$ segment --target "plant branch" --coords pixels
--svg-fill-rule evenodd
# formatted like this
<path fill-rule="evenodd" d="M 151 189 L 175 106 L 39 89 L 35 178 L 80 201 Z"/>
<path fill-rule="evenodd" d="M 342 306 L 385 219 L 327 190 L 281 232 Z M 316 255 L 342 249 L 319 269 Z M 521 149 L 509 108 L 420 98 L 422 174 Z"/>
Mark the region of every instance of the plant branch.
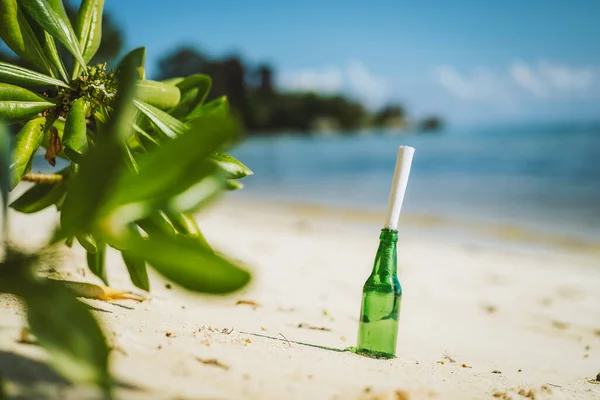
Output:
<path fill-rule="evenodd" d="M 28 173 L 23 176 L 21 180 L 26 181 L 33 182 L 41 184 L 52 184 L 57 183 L 63 181 L 63 175 L 59 174 L 55 174 L 33 173 Z"/>

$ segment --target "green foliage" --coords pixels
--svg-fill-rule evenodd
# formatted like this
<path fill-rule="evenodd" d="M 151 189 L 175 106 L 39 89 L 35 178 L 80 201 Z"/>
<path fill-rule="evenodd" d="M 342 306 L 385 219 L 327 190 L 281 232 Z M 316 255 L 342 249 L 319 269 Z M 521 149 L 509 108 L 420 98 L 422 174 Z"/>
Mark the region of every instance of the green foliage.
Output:
<path fill-rule="evenodd" d="M 6 83 L 27 86 L 48 86 L 46 85 L 64 87 L 69 88 L 68 84 L 58 79 L 55 79 L 46 75 L 17 66 L 8 63 L 0 62 L 0 81 Z"/>
<path fill-rule="evenodd" d="M 23 9 L 19 5 L 17 0 L 3 0 L 0 4 L 0 36 L 8 47 L 20 57 L 29 63 L 39 68 L 42 72 L 47 73 L 53 76 L 55 75 L 50 61 L 45 53 L 28 20 Z"/>
<path fill-rule="evenodd" d="M 168 84 L 147 80 L 137 82 L 137 98 L 146 103 L 162 110 L 167 110 L 179 105 L 181 94 L 178 87 Z"/>
<path fill-rule="evenodd" d="M 0 370 L 0 400 L 5 400 L 7 399 L 7 395 L 5 393 L 3 375 L 2 377 L 2 373 Z"/>
<path fill-rule="evenodd" d="M 405 112 L 402 106 L 396 105 L 388 105 L 383 108 L 373 116 L 373 125 L 377 127 L 381 127 L 396 126 L 400 125 L 405 124 L 406 118 Z"/>
<path fill-rule="evenodd" d="M 50 35 L 55 39 L 61 42 L 74 56 L 81 65 L 86 65 L 76 36 L 61 1 L 52 1 L 51 5 L 49 0 L 20 0 L 19 4 L 28 14 L 34 20 Z"/>
<path fill-rule="evenodd" d="M 60 282 L 30 280 L 22 289 L 20 293 L 24 299 L 27 310 L 29 326 L 38 341 L 49 353 L 49 361 L 54 368 L 65 377 L 76 382 L 86 382 L 95 383 L 106 389 L 110 386 L 108 367 L 108 346 L 100 328 L 86 306 L 76 300 L 74 294 L 68 291 Z M 47 306 L 52 303 L 52 307 Z"/>
<path fill-rule="evenodd" d="M 9 136 L 3 124 L 0 123 L 0 191 L 2 203 L 2 222 L 1 243 L 4 244 L 8 239 L 8 220 L 7 216 L 8 212 L 8 199 L 10 183 L 10 175 L 9 168 L 11 161 L 10 149 L 11 149 Z"/>
<path fill-rule="evenodd" d="M 0 116 L 6 120 L 19 120 L 28 119 L 56 105 L 47 99 L 21 87 L 4 83 L 0 83 Z"/>
<path fill-rule="evenodd" d="M 62 282 L 37 278 L 33 272 L 34 265 L 40 261 L 38 256 L 24 255 L 7 248 L 7 256 L 0 266 L 0 292 L 13 293 L 22 299 L 26 307 L 30 331 L 36 336 L 37 340 L 49 353 L 49 362 L 57 372 L 74 382 L 96 384 L 109 394 L 111 382 L 108 367 L 108 347 L 102 331 L 86 306 L 78 301 L 75 296 Z"/>
<path fill-rule="evenodd" d="M 141 257 L 132 254 L 126 251 L 122 251 L 122 258 L 127 268 L 133 284 L 137 287 L 143 290 L 150 291 L 150 286 L 146 266 L 146 261 Z M 139 232 L 137 229 L 135 224 L 130 224 L 129 227 L 131 235 L 139 236 Z"/>
<path fill-rule="evenodd" d="M 77 163 L 81 160 L 82 153 L 86 152 L 88 148 L 86 117 L 88 111 L 88 107 L 84 98 L 78 98 L 72 105 L 66 120 L 62 140 L 63 150 L 65 154 L 72 162 Z"/>
<path fill-rule="evenodd" d="M 165 112 L 149 104 L 142 101 L 134 100 L 134 104 L 138 108 L 140 112 L 144 114 L 153 125 L 157 128 L 158 132 L 162 133 L 164 137 L 173 139 L 184 132 L 188 129 L 184 123 Z"/>
<path fill-rule="evenodd" d="M 84 243 L 87 251 L 87 264 L 91 272 L 99 278 L 106 284 L 108 284 L 108 281 L 106 273 L 105 259 L 106 247 L 103 243 L 98 246 L 94 243 L 92 243 L 93 238 L 89 236 L 85 236 L 80 234 L 76 236 L 80 244 Z"/>
<path fill-rule="evenodd" d="M 27 171 L 35 153 L 43 140 L 44 130 L 47 125 L 46 116 L 29 120 L 18 133 L 15 139 L 15 149 L 12 163 L 10 167 L 11 173 L 11 190 L 15 187 L 21 178 Z"/>
<path fill-rule="evenodd" d="M 85 20 L 91 18 L 94 32 L 100 32 L 100 41 L 99 46 L 92 59 L 85 61 L 90 65 L 107 62 L 112 66 L 115 59 L 121 54 L 124 40 L 122 29 L 117 25 L 112 17 L 106 13 L 100 14 L 96 11 L 102 11 L 102 3 L 98 0 L 91 2 L 86 0 L 81 2 L 79 9 L 73 6 L 73 2 L 64 2 L 65 10 L 81 46 L 85 59 L 87 52 L 83 47 L 85 42 L 85 31 L 80 29 L 87 27 L 80 24 Z M 0 60 L 28 68 L 35 68 L 38 63 L 43 60 L 38 57 L 32 61 L 22 58 L 13 57 L 10 53 L 4 51 L 0 41 Z M 71 54 L 62 46 L 55 46 L 58 53 L 58 58 L 64 65 L 66 75 L 66 70 L 73 70 L 72 77 L 76 77 L 75 66 Z M 32 33 L 40 43 L 41 54 L 48 58 L 45 54 L 46 49 L 41 41 L 47 43 L 45 31 L 38 26 L 35 30 L 31 28 Z M 36 25 L 35 21 L 31 20 L 17 8 L 30 27 Z M 55 65 L 48 64 L 51 71 L 52 76 L 56 76 Z M 0 31 L 4 28 L 10 28 L 8 24 L 4 26 L 0 25 Z M 61 75 L 65 81 L 67 76 Z M 43 69 L 44 72 L 50 69 Z M 51 0 L 56 2 L 61 0 Z"/>
<path fill-rule="evenodd" d="M 30 188 L 22 195 L 20 197 L 10 204 L 10 207 L 19 212 L 29 214 L 38 212 L 58 203 L 66 194 L 66 182 L 59 182 L 55 184 L 41 184 L 35 185 Z"/>
<path fill-rule="evenodd" d="M 85 62 L 89 62 L 96 53 L 100 46 L 102 33 L 102 17 L 104 0 L 83 0 L 77 14 L 75 29 L 76 34 L 80 44 L 80 48 Z"/>
<path fill-rule="evenodd" d="M 444 125 L 443 121 L 438 117 L 436 116 L 427 116 L 420 122 L 419 126 L 419 130 L 423 132 L 425 132 L 438 131 L 442 129 Z"/>
<path fill-rule="evenodd" d="M 170 83 L 177 86 L 181 93 L 181 100 L 177 106 L 171 111 L 172 115 L 178 118 L 188 115 L 198 107 L 201 107 L 203 102 L 206 100 L 212 85 L 212 81 L 209 76 L 200 74 L 195 74 L 175 83 Z"/>
<path fill-rule="evenodd" d="M 105 260 L 111 248 L 120 252 L 133 284 L 143 290 L 150 290 L 147 267 L 152 268 L 172 281 L 191 291 L 222 294 L 238 290 L 250 281 L 249 273 L 213 250 L 206 241 L 191 215 L 224 191 L 243 186 L 237 180 L 252 174 L 249 168 L 225 151 L 239 140 L 240 124 L 230 113 L 227 98 L 221 98 L 205 104 L 212 82 L 208 76 L 198 74 L 167 82 L 145 81 L 145 48 L 138 48 L 128 53 L 114 71 L 107 71 L 106 64 L 88 65 L 102 44 L 102 0 L 83 0 L 76 15 L 64 8 L 61 0 L 0 0 L 0 36 L 13 51 L 33 65 L 37 71 L 0 61 L 0 119 L 22 125 L 12 145 L 4 127 L 0 125 L 0 182 L 5 226 L 8 194 L 25 176 L 35 184 L 9 205 L 14 211 L 32 214 L 54 205 L 60 214 L 60 224 L 48 246 L 63 242 L 71 246 L 75 239 L 86 251 L 89 270 L 108 285 Z M 30 328 L 50 354 L 51 363 L 58 372 L 75 382 L 95 383 L 110 394 L 107 345 L 99 326 L 90 313 L 64 284 L 35 276 L 35 265 L 43 261 L 37 255 L 25 256 L 6 246 L 6 257 L 0 265 L 0 292 L 11 292 L 21 297 L 27 309 Z M 28 175 L 35 154 L 39 148 L 46 148 L 46 158 L 52 166 L 56 157 L 64 158 L 69 165 L 55 174 Z M 55 39 L 70 52 L 69 56 L 55 46 Z M 71 74 L 65 74 L 65 66 L 72 66 Z M 7 241 L 5 227 L 2 241 Z"/>

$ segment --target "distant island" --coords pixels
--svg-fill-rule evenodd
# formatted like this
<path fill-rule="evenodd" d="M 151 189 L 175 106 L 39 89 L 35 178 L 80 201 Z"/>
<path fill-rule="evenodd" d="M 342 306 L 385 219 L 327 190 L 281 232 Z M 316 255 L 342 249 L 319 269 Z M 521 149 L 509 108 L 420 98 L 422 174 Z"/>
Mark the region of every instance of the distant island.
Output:
<path fill-rule="evenodd" d="M 274 68 L 263 63 L 255 67 L 246 65 L 237 55 L 227 56 L 221 59 L 210 59 L 193 47 L 182 47 L 160 58 L 156 79 L 160 80 L 198 73 L 209 74 L 214 81 L 209 100 L 226 95 L 232 107 L 244 123 L 248 135 L 274 135 L 282 132 L 302 134 L 333 132 L 356 132 L 370 129 L 406 132 L 437 132 L 445 125 L 439 116 L 429 116 L 416 121 L 408 116 L 403 106 L 396 104 L 389 104 L 374 112 L 369 112 L 360 102 L 341 95 L 326 95 L 310 92 L 285 92 L 277 90 L 274 84 Z"/>

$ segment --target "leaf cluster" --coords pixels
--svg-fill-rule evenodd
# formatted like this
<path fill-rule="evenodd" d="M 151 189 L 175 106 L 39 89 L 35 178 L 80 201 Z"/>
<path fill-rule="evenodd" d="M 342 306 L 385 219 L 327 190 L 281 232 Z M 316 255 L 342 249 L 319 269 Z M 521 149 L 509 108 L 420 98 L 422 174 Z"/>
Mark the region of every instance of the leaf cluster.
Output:
<path fill-rule="evenodd" d="M 240 124 L 231 114 L 225 96 L 205 103 L 212 84 L 210 76 L 198 74 L 159 82 L 145 79 L 145 48 L 138 48 L 128 53 L 113 71 L 106 70 L 106 64 L 91 66 L 87 64 L 94 56 L 100 43 L 103 0 L 82 0 L 74 25 L 70 23 L 61 0 L 0 0 L 0 36 L 8 47 L 37 69 L 33 70 L 0 62 L 0 119 L 20 127 L 12 143 L 6 131 L 0 132 L 0 182 L 3 204 L 4 241 L 6 237 L 8 193 L 23 180 L 35 183 L 9 206 L 18 212 L 33 213 L 55 206 L 60 214 L 60 222 L 50 244 L 77 242 L 86 249 L 88 268 L 108 286 L 105 262 L 106 252 L 110 247 L 120 252 L 133 284 L 142 290 L 150 290 L 147 267 L 189 290 L 216 294 L 234 292 L 249 282 L 250 274 L 210 247 L 192 216 L 224 191 L 241 188 L 239 181 L 253 172 L 225 151 L 240 140 Z M 27 308 L 30 327 L 44 347 L 51 352 L 54 368 L 75 382 L 93 382 L 106 389 L 110 388 L 107 344 L 94 318 L 64 285 L 35 277 L 33 270 L 38 256 L 26 256 L 6 247 L 6 257 L 0 268 L 0 291 L 12 292 L 23 298 Z M 39 148 L 45 149 L 46 159 L 53 167 L 59 158 L 65 166 L 53 174 L 42 175 L 30 173 L 34 157 Z M 63 60 L 64 49 L 72 59 Z M 68 72 L 65 65 L 74 65 Z"/>

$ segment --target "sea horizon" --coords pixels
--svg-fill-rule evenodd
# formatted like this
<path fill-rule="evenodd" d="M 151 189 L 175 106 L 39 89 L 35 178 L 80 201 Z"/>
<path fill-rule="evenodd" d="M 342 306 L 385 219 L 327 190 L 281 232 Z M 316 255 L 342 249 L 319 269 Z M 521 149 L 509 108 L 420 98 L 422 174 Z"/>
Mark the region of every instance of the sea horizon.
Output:
<path fill-rule="evenodd" d="M 402 213 L 436 216 L 440 218 L 468 223 L 494 223 L 541 231 L 549 234 L 579 239 L 600 240 L 600 123 L 557 124 L 529 124 L 491 125 L 484 127 L 452 127 L 438 133 L 412 133 L 361 135 L 342 134 L 301 136 L 290 135 L 250 138 L 231 152 L 256 173 L 247 179 L 241 194 L 257 198 L 263 196 L 275 201 L 346 207 L 373 212 L 386 210 L 397 149 L 401 145 L 413 146 L 416 150 L 411 175 Z"/>
<path fill-rule="evenodd" d="M 468 225 L 485 223 L 534 230 L 561 237 L 600 241 L 600 124 L 580 123 L 573 125 L 553 125 L 549 123 L 449 127 L 438 133 L 405 132 L 394 134 L 357 134 L 309 135 L 283 134 L 248 138 L 230 152 L 253 170 L 255 174 L 244 179 L 245 188 L 231 195 L 253 198 L 267 198 L 273 201 L 339 207 L 368 212 L 382 212 L 386 209 L 398 145 L 410 145 L 416 150 L 402 214 L 424 215 Z M 48 166 L 41 149 L 35 157 L 32 172 L 49 172 L 58 170 L 65 163 L 59 159 L 56 167 Z"/>

